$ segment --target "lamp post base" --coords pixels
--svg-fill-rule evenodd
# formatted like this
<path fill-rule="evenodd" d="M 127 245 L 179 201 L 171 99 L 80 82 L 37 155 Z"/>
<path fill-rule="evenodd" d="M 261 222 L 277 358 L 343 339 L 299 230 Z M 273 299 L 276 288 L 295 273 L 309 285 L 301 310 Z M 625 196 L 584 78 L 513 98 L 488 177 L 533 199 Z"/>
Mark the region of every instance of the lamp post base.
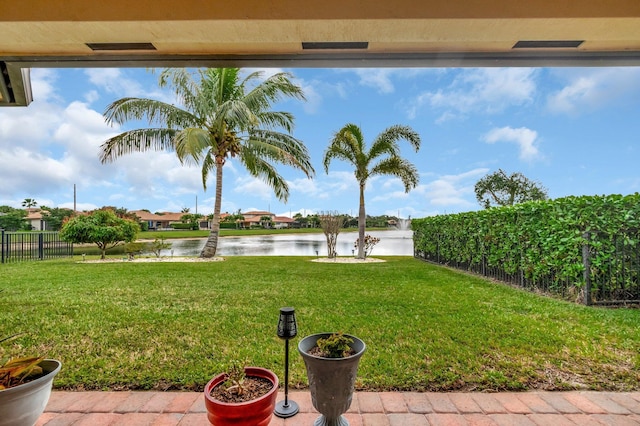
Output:
<path fill-rule="evenodd" d="M 296 402 L 289 400 L 285 406 L 285 401 L 281 401 L 277 403 L 274 410 L 274 414 L 278 417 L 283 418 L 288 418 L 293 416 L 299 412 L 299 408 Z"/>

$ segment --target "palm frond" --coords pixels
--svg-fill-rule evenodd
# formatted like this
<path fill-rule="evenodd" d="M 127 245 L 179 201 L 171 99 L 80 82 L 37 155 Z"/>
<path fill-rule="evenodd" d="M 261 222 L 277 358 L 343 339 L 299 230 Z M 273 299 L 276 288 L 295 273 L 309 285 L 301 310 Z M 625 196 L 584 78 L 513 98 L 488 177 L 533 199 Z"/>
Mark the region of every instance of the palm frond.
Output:
<path fill-rule="evenodd" d="M 290 134 L 293 130 L 294 126 L 294 118 L 293 114 L 287 112 L 275 111 L 262 111 L 256 115 L 262 127 L 270 128 L 273 129 L 277 128 L 281 128 Z"/>
<path fill-rule="evenodd" d="M 334 134 L 334 136 L 324 154 L 323 159 L 323 163 L 326 173 L 328 173 L 330 163 L 334 159 L 346 161 L 355 166 L 356 172 L 368 163 L 364 145 L 363 134 L 357 125 L 349 123 Z"/>
<path fill-rule="evenodd" d="M 288 73 L 278 73 L 268 78 L 255 86 L 244 96 L 242 100 L 248 107 L 252 111 L 257 114 L 270 110 L 273 104 L 284 98 L 294 98 L 302 100 L 306 100 L 302 89 L 291 81 L 293 76 Z M 252 79 L 258 78 L 259 74 L 251 74 Z"/>
<path fill-rule="evenodd" d="M 207 182 L 210 171 L 216 167 L 216 160 L 211 150 L 208 150 L 203 159 L 202 164 L 202 178 L 203 188 L 206 192 L 207 186 L 206 182 Z"/>
<path fill-rule="evenodd" d="M 171 128 L 176 128 L 187 127 L 198 122 L 197 117 L 187 111 L 170 104 L 155 100 L 139 98 L 124 98 L 113 102 L 108 106 L 103 114 L 108 124 L 123 124 L 129 120 L 145 120 L 150 124 L 158 124 Z"/>
<path fill-rule="evenodd" d="M 370 149 L 370 154 L 372 158 L 374 158 L 385 153 L 392 155 L 399 155 L 400 147 L 399 149 L 398 141 L 405 140 L 410 143 L 416 152 L 419 150 L 421 142 L 420 135 L 409 126 L 395 125 L 386 129 L 375 138 Z"/>
<path fill-rule="evenodd" d="M 251 149 L 255 154 L 279 163 L 291 166 L 304 172 L 310 179 L 315 173 L 307 148 L 303 142 L 288 134 L 274 131 L 253 129 L 242 151 Z"/>
<path fill-rule="evenodd" d="M 253 176 L 262 179 L 273 190 L 276 197 L 280 200 L 286 203 L 289 195 L 289 188 L 285 179 L 279 174 L 277 172 L 274 166 L 259 156 L 257 156 L 254 151 L 248 150 L 239 158 L 245 166 L 248 172 Z"/>
<path fill-rule="evenodd" d="M 138 129 L 125 132 L 111 138 L 104 142 L 100 147 L 100 159 L 101 163 L 108 163 L 123 155 L 138 152 L 143 152 L 151 150 L 158 151 L 165 150 L 170 151 L 174 150 L 173 140 L 176 130 L 163 128 L 155 129 Z"/>
<path fill-rule="evenodd" d="M 238 131 L 246 130 L 259 124 L 259 120 L 250 108 L 243 102 L 239 100 L 229 100 L 221 105 L 218 109 L 213 126 L 218 129 L 228 128 Z"/>
<path fill-rule="evenodd" d="M 398 156 L 391 156 L 393 157 L 385 158 L 371 168 L 369 176 L 378 175 L 388 175 L 397 177 L 402 181 L 406 192 L 408 192 L 419 184 L 419 174 L 417 168 L 410 162 Z"/>
<path fill-rule="evenodd" d="M 158 83 L 160 87 L 172 86 L 171 87 L 178 98 L 177 99 L 187 110 L 191 111 L 197 115 L 200 115 L 199 101 L 200 89 L 198 83 L 189 71 L 183 68 L 170 68 L 168 69 L 164 69 L 160 74 Z"/>
<path fill-rule="evenodd" d="M 211 137 L 207 130 L 198 128 L 187 128 L 176 133 L 174 140 L 174 144 L 177 155 L 182 164 L 197 164 L 203 159 L 203 154 L 212 146 Z"/>

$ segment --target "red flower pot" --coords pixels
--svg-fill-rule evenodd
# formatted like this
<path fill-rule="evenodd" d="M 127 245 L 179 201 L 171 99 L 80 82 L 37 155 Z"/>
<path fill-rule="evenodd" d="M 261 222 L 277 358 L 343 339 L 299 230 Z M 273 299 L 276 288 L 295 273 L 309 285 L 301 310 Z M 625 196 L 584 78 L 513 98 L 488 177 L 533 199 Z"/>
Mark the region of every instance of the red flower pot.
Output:
<path fill-rule="evenodd" d="M 226 372 L 216 376 L 205 386 L 204 392 L 205 404 L 208 414 L 208 419 L 211 424 L 215 426 L 268 426 L 271 420 L 277 397 L 278 388 L 279 384 L 277 376 L 270 370 L 258 367 L 244 367 L 245 375 L 249 376 L 265 378 L 273 383 L 273 387 L 268 393 L 257 399 L 240 403 L 227 403 L 216 400 L 210 396 L 211 390 L 226 379 Z"/>

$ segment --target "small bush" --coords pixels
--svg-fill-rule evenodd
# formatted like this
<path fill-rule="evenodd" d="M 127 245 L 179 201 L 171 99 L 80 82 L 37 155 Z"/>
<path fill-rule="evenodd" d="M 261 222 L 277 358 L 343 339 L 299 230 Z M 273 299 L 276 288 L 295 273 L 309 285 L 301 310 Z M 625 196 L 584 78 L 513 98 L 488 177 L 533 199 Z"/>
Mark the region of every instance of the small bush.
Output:
<path fill-rule="evenodd" d="M 330 358 L 342 358 L 351 355 L 352 350 L 350 346 L 353 342 L 352 338 L 346 336 L 341 332 L 339 333 L 334 333 L 329 336 L 317 340 L 317 345 L 320 350 L 323 357 Z"/>

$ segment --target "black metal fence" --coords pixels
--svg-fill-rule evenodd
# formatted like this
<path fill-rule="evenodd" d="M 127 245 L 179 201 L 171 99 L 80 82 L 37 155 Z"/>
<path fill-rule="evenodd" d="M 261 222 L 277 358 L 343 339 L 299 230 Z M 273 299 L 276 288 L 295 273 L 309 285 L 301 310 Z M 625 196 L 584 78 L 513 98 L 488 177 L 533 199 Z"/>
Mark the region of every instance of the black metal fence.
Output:
<path fill-rule="evenodd" d="M 640 305 L 640 247 L 638 243 L 640 236 L 637 231 L 631 235 L 623 235 L 585 234 L 582 252 L 575 255 L 582 258 L 582 268 L 572 277 L 562 276 L 551 269 L 548 274 L 530 280 L 526 271 L 521 268 L 514 272 L 508 272 L 499 266 L 489 265 L 485 256 L 480 253 L 477 261 L 463 262 L 442 257 L 437 248 L 433 253 L 418 251 L 414 254 L 416 258 L 470 272 L 521 287 L 528 290 L 555 295 L 587 305 Z M 481 246 L 478 242 L 479 252 Z"/>
<path fill-rule="evenodd" d="M 5 263 L 48 259 L 60 257 L 73 257 L 73 244 L 61 240 L 58 232 L 11 232 L 0 230 L 0 263 Z"/>

